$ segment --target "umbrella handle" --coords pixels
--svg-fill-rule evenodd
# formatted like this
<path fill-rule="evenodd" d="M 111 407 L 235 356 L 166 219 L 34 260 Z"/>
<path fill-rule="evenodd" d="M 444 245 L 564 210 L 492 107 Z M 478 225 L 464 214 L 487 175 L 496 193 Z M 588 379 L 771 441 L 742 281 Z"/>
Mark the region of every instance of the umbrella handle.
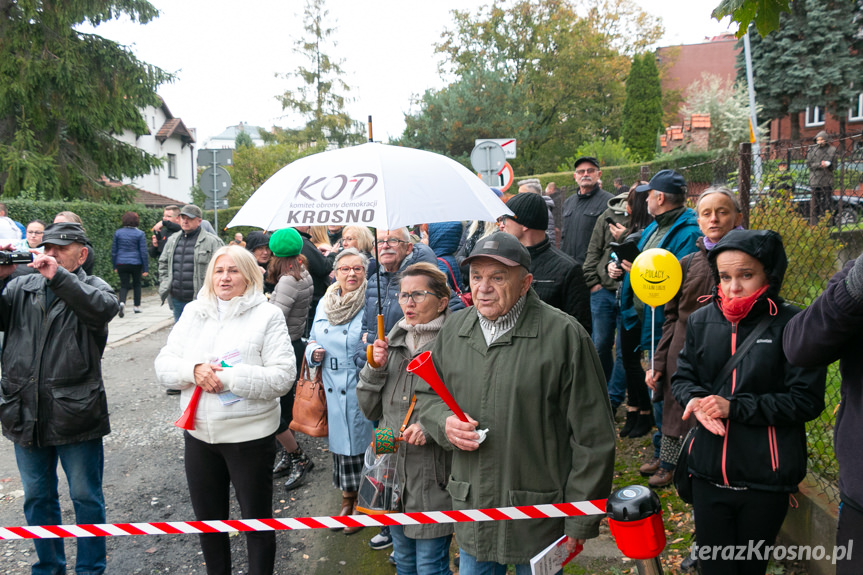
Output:
<path fill-rule="evenodd" d="M 385 336 L 384 329 L 384 316 L 380 313 L 377 317 L 377 339 L 383 340 Z M 367 361 L 371 367 L 376 368 L 382 367 L 376 363 L 373 358 L 373 345 L 367 345 Z"/>

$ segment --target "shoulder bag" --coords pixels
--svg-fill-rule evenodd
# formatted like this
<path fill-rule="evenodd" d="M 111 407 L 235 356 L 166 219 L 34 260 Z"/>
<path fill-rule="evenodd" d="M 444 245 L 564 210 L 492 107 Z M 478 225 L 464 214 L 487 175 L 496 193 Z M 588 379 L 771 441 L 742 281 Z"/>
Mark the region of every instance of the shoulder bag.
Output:
<path fill-rule="evenodd" d="M 695 437 L 695 432 L 700 426 L 697 424 L 688 431 L 682 442 L 673 475 L 673 482 L 679 496 L 684 502 L 692 504 L 692 476 L 689 470 L 688 459 Z M 772 318 L 768 313 L 755 327 L 732 356 L 728 360 L 718 376 L 714 381 L 713 392 L 715 393 L 720 389 L 722 384 L 732 373 L 742 358 L 751 348 L 755 343 L 758 337 L 764 332 L 771 322 Z"/>
<path fill-rule="evenodd" d="M 310 376 L 310 371 L 307 363 L 304 357 L 301 372 L 295 387 L 295 396 L 292 414 L 292 420 L 289 426 L 291 430 L 301 432 L 313 437 L 328 437 L 327 403 L 322 381 L 322 368 L 317 368 L 314 380 Z"/>

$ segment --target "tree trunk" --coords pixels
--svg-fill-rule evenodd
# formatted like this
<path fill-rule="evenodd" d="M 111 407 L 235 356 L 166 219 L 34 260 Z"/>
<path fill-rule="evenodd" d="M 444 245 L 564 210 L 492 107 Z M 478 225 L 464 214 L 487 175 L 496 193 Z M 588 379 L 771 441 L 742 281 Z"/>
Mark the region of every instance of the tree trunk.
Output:
<path fill-rule="evenodd" d="M 790 114 L 790 120 L 791 132 L 790 137 L 792 141 L 800 141 L 800 123 L 799 119 L 800 115 L 799 112 L 794 112 Z"/>

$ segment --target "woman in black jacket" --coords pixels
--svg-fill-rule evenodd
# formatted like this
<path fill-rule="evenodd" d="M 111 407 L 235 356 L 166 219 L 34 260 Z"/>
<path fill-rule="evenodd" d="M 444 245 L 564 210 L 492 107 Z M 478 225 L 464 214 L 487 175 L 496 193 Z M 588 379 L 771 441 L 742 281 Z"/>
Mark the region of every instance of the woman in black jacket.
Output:
<path fill-rule="evenodd" d="M 798 368 L 789 364 L 782 348 L 782 335 L 787 323 L 800 310 L 782 302 L 778 295 L 787 263 L 780 235 L 772 231 L 733 230 L 720 240 L 708 257 L 717 285 L 712 304 L 693 312 L 688 321 L 686 339 L 672 382 L 672 393 L 685 409 L 683 419 L 693 416 L 699 421 L 689 451 L 689 470 L 692 475 L 697 547 L 694 555 L 700 560 L 703 574 L 764 574 L 769 558 L 764 548 L 772 545 L 787 513 L 788 495 L 797 491 L 797 484 L 805 477 L 807 460 L 805 422 L 816 418 L 823 409 L 826 370 Z M 728 376 L 717 381 L 731 357 L 763 322 L 766 326 Z M 736 546 L 744 546 L 748 551 L 740 556 Z"/>

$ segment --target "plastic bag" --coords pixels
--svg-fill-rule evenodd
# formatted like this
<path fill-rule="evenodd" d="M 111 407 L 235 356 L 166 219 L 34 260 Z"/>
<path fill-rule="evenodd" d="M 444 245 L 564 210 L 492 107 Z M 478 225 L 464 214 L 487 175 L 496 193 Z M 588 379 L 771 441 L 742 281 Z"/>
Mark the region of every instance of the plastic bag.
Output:
<path fill-rule="evenodd" d="M 375 456 L 374 445 L 370 445 L 366 450 L 363 470 L 358 493 L 357 510 L 366 514 L 382 514 L 398 512 L 400 503 L 400 491 L 396 463 L 396 453 L 388 453 Z"/>

